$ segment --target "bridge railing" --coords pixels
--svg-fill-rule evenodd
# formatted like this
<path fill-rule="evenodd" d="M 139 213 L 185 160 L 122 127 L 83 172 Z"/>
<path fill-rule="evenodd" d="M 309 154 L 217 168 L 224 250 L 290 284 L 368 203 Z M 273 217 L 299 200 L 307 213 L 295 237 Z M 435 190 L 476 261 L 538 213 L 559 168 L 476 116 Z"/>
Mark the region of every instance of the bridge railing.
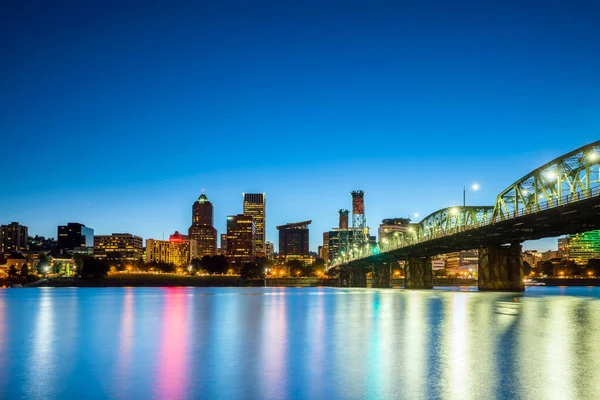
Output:
<path fill-rule="evenodd" d="M 449 236 L 496 223 L 532 214 L 595 197 L 600 194 L 600 186 L 583 190 L 576 193 L 570 193 L 559 198 L 554 198 L 530 207 L 526 207 L 511 213 L 513 215 L 500 215 L 490 218 L 485 218 L 478 222 L 469 225 L 459 226 L 418 237 L 414 236 L 407 240 L 403 235 L 402 240 L 391 240 L 391 243 L 382 246 L 379 243 L 378 247 L 382 252 L 386 252 L 398 249 L 423 243 L 432 240 Z M 337 263 L 334 263 L 333 266 L 365 258 L 375 255 L 371 248 L 370 250 L 361 252 L 356 255 L 347 255 Z"/>

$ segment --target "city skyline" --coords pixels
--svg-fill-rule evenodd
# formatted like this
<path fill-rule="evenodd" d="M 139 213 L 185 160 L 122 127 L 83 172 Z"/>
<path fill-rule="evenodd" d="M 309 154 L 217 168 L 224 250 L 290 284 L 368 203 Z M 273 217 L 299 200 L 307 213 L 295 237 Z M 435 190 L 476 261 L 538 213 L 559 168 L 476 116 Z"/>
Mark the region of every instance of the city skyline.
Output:
<path fill-rule="evenodd" d="M 1 161 L 6 173 L 0 204 L 0 222 L 18 221 L 43 236 L 55 236 L 55 226 L 75 221 L 91 226 L 100 234 L 123 232 L 156 239 L 189 228 L 190 206 L 204 187 L 215 206 L 215 228 L 225 233 L 225 216 L 240 213 L 239 193 L 266 193 L 269 197 L 267 240 L 277 244 L 277 232 L 272 227 L 292 221 L 313 220 L 310 249 L 316 251 L 320 235 L 337 225 L 337 209 L 350 207 L 349 191 L 364 189 L 367 224 L 375 231 L 383 218 L 402 218 L 414 213 L 424 216 L 444 206 L 461 205 L 463 187 L 478 183 L 481 190 L 467 193 L 467 204 L 490 205 L 503 189 L 533 169 L 567 151 L 597 139 L 600 52 L 589 51 L 598 39 L 594 5 L 547 4 L 543 16 L 535 5 L 475 4 L 468 8 L 399 4 L 365 8 L 358 5 L 321 4 L 316 9 L 295 3 L 231 7 L 221 4 L 139 7 L 90 2 L 59 8 L 36 9 L 18 1 L 5 9 L 3 52 L 9 61 L 1 65 L 2 108 L 0 122 L 5 148 L 22 150 L 6 152 Z M 547 249 L 553 240 L 532 247 Z M 40 157 L 23 159 L 23 151 Z"/>

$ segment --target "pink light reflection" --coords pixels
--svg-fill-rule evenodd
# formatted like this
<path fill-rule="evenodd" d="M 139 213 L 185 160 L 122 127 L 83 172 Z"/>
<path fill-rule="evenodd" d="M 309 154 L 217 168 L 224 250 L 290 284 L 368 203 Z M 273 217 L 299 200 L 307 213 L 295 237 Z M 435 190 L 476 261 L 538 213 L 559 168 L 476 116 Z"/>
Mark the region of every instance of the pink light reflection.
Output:
<path fill-rule="evenodd" d="M 164 304 L 162 310 L 162 326 L 160 340 L 160 347 L 158 359 L 158 370 L 155 378 L 156 384 L 155 393 L 159 399 L 181 399 L 186 398 L 185 385 L 188 380 L 188 344 L 186 338 L 186 302 L 188 297 L 186 288 L 164 288 Z"/>

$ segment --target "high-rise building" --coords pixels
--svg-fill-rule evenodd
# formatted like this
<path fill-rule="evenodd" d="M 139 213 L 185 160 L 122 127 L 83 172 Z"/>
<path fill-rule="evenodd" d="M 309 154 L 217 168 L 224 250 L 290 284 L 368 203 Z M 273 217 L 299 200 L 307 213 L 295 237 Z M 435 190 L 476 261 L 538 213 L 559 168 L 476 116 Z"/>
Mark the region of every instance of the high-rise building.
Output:
<path fill-rule="evenodd" d="M 93 248 L 94 242 L 94 230 L 79 223 L 69 223 L 64 226 L 58 226 L 58 250 L 72 250 L 80 248 Z"/>
<path fill-rule="evenodd" d="M 559 238 L 558 241 L 558 257 L 562 259 L 568 259 L 569 257 L 570 243 L 570 239 L 569 237 L 565 237 L 563 238 Z"/>
<path fill-rule="evenodd" d="M 275 259 L 274 244 L 271 242 L 267 241 L 266 244 L 266 256 L 268 260 L 273 260 Z"/>
<path fill-rule="evenodd" d="M 595 230 L 582 233 L 569 235 L 567 238 L 559 239 L 559 243 L 558 256 L 566 259 L 575 261 L 578 265 L 585 265 L 591 259 L 600 259 L 600 230 Z"/>
<path fill-rule="evenodd" d="M 188 231 L 189 238 L 196 241 L 198 254 L 193 257 L 202 257 L 206 255 L 214 256 L 217 252 L 217 231 L 214 227 L 214 209 L 212 204 L 203 192 L 195 203 L 194 203 L 192 209 L 192 224 Z"/>
<path fill-rule="evenodd" d="M 324 232 L 323 235 L 323 245 L 320 252 L 320 257 L 324 259 L 327 264 L 329 261 L 329 232 Z"/>
<path fill-rule="evenodd" d="M 22 252 L 28 250 L 28 227 L 23 226 L 16 222 L 13 222 L 9 224 L 0 226 L 0 249 L 1 253 Z"/>
<path fill-rule="evenodd" d="M 142 258 L 143 252 L 143 238 L 127 233 L 114 233 L 110 235 L 94 235 L 94 247 L 93 251 L 96 258 L 105 259 L 108 257 L 117 259 L 123 262 L 134 262 Z"/>
<path fill-rule="evenodd" d="M 389 240 L 393 237 L 395 233 L 402 233 L 407 232 L 410 224 L 411 220 L 407 218 L 393 218 L 389 219 L 383 219 L 378 229 L 378 240 L 383 242 L 383 239 Z"/>
<path fill-rule="evenodd" d="M 239 214 L 227 217 L 227 256 L 230 262 L 234 264 L 240 265 L 246 262 L 253 262 L 256 256 L 256 225 L 252 216 L 243 214 Z"/>
<path fill-rule="evenodd" d="M 179 267 L 183 267 L 187 266 L 197 252 L 197 245 L 195 240 L 193 239 L 186 240 L 185 236 L 176 232 L 172 235 L 171 235 L 168 241 L 162 240 L 146 239 L 146 262 L 165 262 Z"/>
<path fill-rule="evenodd" d="M 243 193 L 243 214 L 254 218 L 254 222 L 256 227 L 255 244 L 255 250 L 256 256 L 264 256 L 266 252 L 266 197 L 264 193 L 258 194 Z"/>
<path fill-rule="evenodd" d="M 279 257 L 286 260 L 293 259 L 306 260 L 309 256 L 309 232 L 308 225 L 312 222 L 311 220 L 294 223 L 290 223 L 276 227 L 279 232 Z"/>

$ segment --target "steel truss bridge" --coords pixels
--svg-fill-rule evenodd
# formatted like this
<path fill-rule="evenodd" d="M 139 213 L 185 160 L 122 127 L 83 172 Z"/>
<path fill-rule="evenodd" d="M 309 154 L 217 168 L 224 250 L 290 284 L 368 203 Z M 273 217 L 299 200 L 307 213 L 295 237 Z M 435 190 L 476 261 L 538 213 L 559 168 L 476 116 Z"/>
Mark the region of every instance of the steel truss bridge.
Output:
<path fill-rule="evenodd" d="M 512 184 L 498 195 L 494 206 L 459 206 L 440 209 L 423 218 L 420 222 L 409 225 L 406 232 L 396 232 L 392 237 L 384 238 L 375 246 L 352 244 L 334 259 L 331 266 L 342 273 L 402 260 L 413 266 L 430 263 L 426 258 L 440 254 L 477 248 L 484 249 L 483 258 L 480 250 L 480 290 L 482 275 L 482 264 L 492 264 L 492 275 L 505 275 L 506 265 L 522 265 L 522 261 L 515 260 L 517 249 L 507 253 L 506 244 L 517 245 L 520 260 L 520 244 L 524 241 L 600 229 L 600 140 L 572 151 L 543 165 Z M 491 247 L 504 246 L 497 251 L 484 251 Z M 502 285 L 493 285 L 492 289 L 503 289 Z M 522 288 L 522 270 L 518 279 Z"/>

